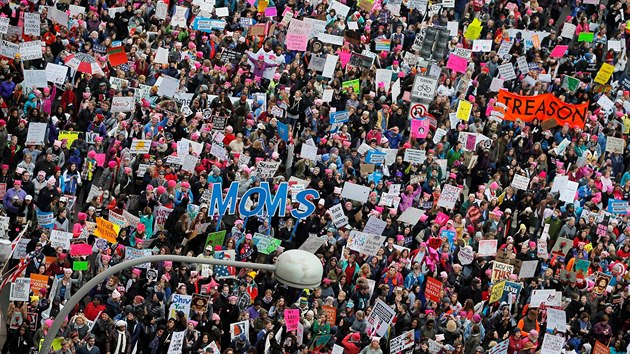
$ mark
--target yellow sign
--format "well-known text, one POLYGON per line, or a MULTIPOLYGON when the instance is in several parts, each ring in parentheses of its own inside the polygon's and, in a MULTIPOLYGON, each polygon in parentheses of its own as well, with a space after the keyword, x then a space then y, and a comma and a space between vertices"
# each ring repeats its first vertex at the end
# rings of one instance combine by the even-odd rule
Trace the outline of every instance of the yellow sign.
POLYGON ((269 3, 269 1, 267 0, 259 0, 258 3, 258 7, 257 5, 258 12, 264 12, 267 7, 268 7, 269 3))
POLYGON ((465 38, 471 40, 473 40, 478 39, 480 35, 482 30, 482 26, 480 21, 476 18, 475 18, 472 23, 468 26, 464 34, 465 38))
MULTIPOLYGON (((62 347, 63 342, 64 338, 62 337, 58 337, 54 339, 52 343, 52 349, 56 351, 61 349, 62 347)), ((39 349, 41 349, 42 344, 43 346, 44 338, 42 338, 39 343, 39 349)))
POLYGON ((371 12, 373 7, 374 7, 374 0, 360 0, 358 4, 360 8, 361 8, 369 12, 371 12))
POLYGON ((97 226, 94 235, 107 241, 111 243, 116 243, 117 236, 120 229, 119 225, 113 224, 113 223, 102 218, 96 218, 96 222, 97 226))
POLYGON ((607 63, 603 63, 598 72, 596 77, 594 81, 597 83, 604 85, 608 82, 612 75, 614 71, 614 66, 607 63))
POLYGON ((505 280, 502 281, 493 285, 491 291, 489 302, 489 303, 493 303, 496 302, 501 299, 502 296, 504 291, 505 284, 505 280))
POLYGON ((458 104, 458 106, 456 116, 459 119, 464 121, 468 121, 471 113, 472 109, 473 106, 471 102, 464 100, 460 100, 458 104))
POLYGON ((67 147, 70 147, 75 140, 78 139, 79 132, 71 131, 60 131, 59 133, 58 140, 67 140, 67 147))

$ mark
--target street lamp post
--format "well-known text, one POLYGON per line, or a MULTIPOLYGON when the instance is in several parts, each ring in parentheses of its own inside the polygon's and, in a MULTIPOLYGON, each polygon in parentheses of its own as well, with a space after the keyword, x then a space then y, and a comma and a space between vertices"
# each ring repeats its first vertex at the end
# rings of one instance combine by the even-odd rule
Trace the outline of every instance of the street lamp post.
POLYGON ((275 272, 276 279, 286 285, 298 288, 314 288, 320 285, 323 273, 323 266, 321 262, 316 256, 309 252, 301 250, 289 250, 282 253, 278 258, 277 262, 273 265, 206 258, 168 255, 156 255, 129 260, 113 266, 98 274, 83 286, 69 299, 56 317, 48 332, 38 354, 49 354, 52 343, 64 320, 78 303, 82 299, 94 288, 111 275, 143 263, 167 261, 229 266, 230 267, 260 269, 275 272))

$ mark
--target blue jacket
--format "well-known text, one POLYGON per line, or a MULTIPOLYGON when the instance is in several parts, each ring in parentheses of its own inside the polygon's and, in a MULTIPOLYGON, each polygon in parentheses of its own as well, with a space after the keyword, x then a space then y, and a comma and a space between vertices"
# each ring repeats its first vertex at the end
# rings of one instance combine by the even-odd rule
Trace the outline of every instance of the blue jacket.
POLYGON ((16 85, 13 81, 9 82, 7 81, 3 81, 0 85, 0 96, 2 96, 2 98, 6 100, 7 99, 11 96, 14 90, 16 85))

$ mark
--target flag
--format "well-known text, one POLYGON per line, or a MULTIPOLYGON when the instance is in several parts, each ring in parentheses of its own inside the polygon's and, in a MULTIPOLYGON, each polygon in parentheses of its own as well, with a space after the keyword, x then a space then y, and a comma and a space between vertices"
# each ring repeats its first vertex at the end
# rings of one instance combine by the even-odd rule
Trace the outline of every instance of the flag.
POLYGON ((15 281, 24 271, 35 257, 37 252, 31 251, 25 258, 21 259, 19 263, 13 272, 5 275, 0 286, 0 292, 2 292, 3 288, 8 284, 15 281))
MULTIPOLYGON (((230 267, 222 265, 214 265, 214 276, 218 279, 236 278, 236 267, 230 267)), ((222 251, 215 251, 214 255, 215 259, 220 260, 235 260, 235 250, 224 250, 222 251)))
POLYGON ((128 60, 124 47, 120 46, 118 47, 114 47, 107 49, 107 54, 111 65, 114 66, 125 64, 129 61, 128 60))

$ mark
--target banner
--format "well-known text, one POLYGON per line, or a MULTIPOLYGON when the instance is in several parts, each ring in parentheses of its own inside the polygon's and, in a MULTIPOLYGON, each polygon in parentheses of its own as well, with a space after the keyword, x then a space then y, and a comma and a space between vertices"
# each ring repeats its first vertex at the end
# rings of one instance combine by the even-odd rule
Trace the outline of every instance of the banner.
POLYGON ((588 103, 584 103, 576 105, 565 103, 550 93, 533 96, 522 96, 511 93, 505 90, 499 90, 498 99, 494 109, 501 112, 504 120, 513 121, 520 119, 525 122, 530 122, 537 117, 541 121, 553 119, 561 126, 567 123, 573 128, 584 128, 585 120, 588 108, 588 103))

